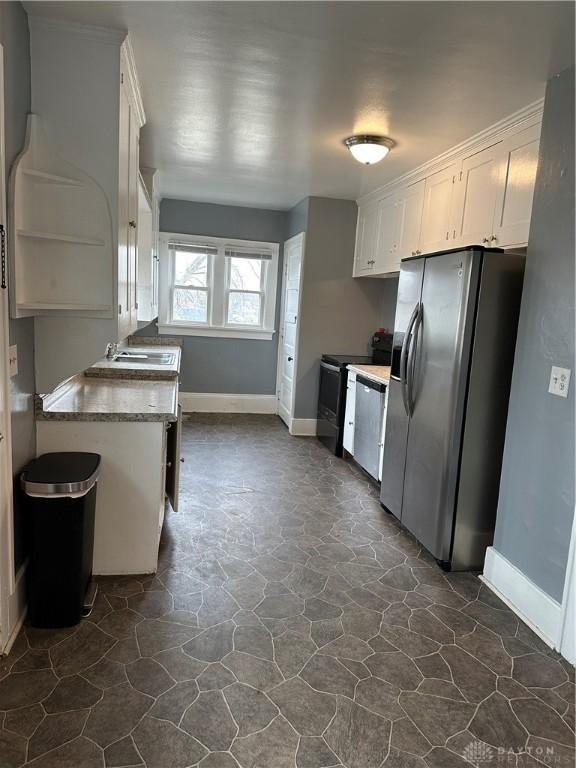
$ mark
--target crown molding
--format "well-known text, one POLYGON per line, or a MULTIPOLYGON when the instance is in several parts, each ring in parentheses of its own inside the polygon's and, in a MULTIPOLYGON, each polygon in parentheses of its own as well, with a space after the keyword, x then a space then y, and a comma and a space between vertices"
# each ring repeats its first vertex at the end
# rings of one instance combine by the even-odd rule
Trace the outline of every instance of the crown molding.
POLYGON ((127 30, 122 30, 59 20, 38 15, 29 14, 28 22, 31 30, 40 30, 48 28, 58 30, 78 36, 108 44, 118 47, 124 42, 127 36, 127 30))
POLYGON ((501 141, 510 134, 541 121, 543 112, 544 102, 542 98, 519 110, 428 161, 382 186, 358 198, 357 203, 359 207, 371 204, 394 192, 400 186, 406 186, 441 170, 453 162, 465 156, 473 154, 501 141))
POLYGON ((140 128, 146 123, 146 118, 136 66, 134 54, 129 34, 126 35, 122 44, 122 49, 125 56, 127 67, 127 75, 131 92, 134 100, 134 104, 140 128))

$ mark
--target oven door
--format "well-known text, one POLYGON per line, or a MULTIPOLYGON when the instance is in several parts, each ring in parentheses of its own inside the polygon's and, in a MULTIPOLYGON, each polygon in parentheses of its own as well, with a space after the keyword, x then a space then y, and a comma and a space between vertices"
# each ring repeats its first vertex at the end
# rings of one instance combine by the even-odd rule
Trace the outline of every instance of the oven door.
POLYGON ((320 377, 317 419, 317 436, 330 450, 338 456, 342 456, 343 423, 344 415, 347 374, 347 370, 322 361, 320 365, 320 377))

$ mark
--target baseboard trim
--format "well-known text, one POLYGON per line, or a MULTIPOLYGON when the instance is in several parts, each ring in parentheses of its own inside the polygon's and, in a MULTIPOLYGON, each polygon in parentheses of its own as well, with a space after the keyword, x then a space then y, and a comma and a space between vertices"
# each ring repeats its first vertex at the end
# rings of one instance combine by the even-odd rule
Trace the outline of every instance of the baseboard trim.
POLYGON ((545 642, 553 648, 558 648, 562 623, 562 607, 535 584, 523 573, 503 556, 493 546, 487 549, 483 573, 479 578, 499 597, 545 642))
POLYGON ((292 436, 316 436, 317 424, 317 419, 292 418, 289 431, 292 436))
POLYGON ((10 634, 5 647, 0 654, 0 655, 9 655, 21 629, 24 624, 27 614, 27 610, 25 609, 12 629, 10 634))
POLYGON ((28 560, 18 570, 15 577, 14 590, 9 598, 7 636, 5 640, 4 647, 0 649, 0 656, 9 654, 16 639, 24 623, 27 613, 27 609, 25 589, 25 577, 28 560))
POLYGON ((179 402, 184 413, 200 412, 207 413, 240 413, 263 414, 276 414, 278 405, 277 395, 245 394, 201 393, 179 392, 179 402))

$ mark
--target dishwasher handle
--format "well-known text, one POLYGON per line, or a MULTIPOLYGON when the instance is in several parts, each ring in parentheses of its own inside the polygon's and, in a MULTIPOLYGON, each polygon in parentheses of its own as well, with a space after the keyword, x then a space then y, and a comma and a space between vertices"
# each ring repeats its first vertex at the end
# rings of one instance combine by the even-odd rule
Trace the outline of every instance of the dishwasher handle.
POLYGON ((382 393, 386 391, 387 385, 383 382, 377 381, 373 379, 368 378, 357 373, 356 384, 361 385, 378 392, 382 393))

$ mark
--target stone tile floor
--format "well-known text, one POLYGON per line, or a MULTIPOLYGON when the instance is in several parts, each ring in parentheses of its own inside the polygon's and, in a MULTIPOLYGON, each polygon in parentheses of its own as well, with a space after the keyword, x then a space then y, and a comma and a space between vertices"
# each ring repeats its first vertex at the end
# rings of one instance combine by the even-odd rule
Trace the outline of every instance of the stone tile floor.
POLYGON ((455 768, 470 766, 530 768, 574 765, 574 670, 549 649, 471 574, 445 574, 379 505, 377 488, 352 466, 334 458, 314 439, 292 439, 276 417, 202 416, 185 423, 180 513, 167 515, 157 576, 102 579, 95 612, 76 628, 54 631, 23 628, 10 656, 0 661, 0 767, 71 768, 187 768, 318 768, 337 765, 352 768, 455 768))

